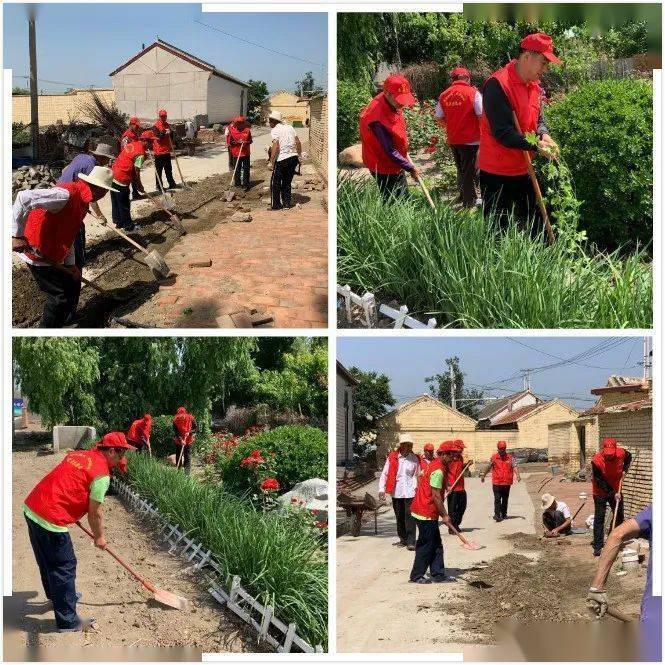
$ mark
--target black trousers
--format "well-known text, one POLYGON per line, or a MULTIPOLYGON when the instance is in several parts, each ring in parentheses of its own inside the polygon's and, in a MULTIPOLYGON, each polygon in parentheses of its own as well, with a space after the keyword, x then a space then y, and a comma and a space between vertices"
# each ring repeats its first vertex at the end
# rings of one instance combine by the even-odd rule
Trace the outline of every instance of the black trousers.
POLYGON ((51 266, 38 266, 27 264, 40 290, 46 297, 40 327, 45 328, 61 328, 73 320, 79 300, 81 288, 81 282, 68 272, 51 266))
POLYGON ((479 179, 477 165, 477 156, 479 145, 450 145, 453 155, 457 170, 457 182, 459 194, 459 201, 466 207, 474 207, 478 197, 479 179))
MULTIPOLYGON (((181 466, 184 466, 185 473, 189 475, 191 468, 191 445, 184 445, 184 452, 182 452, 182 456, 181 466)), ((180 457, 183 446, 174 441, 176 450, 176 465, 180 457)))
POLYGON ((410 580, 414 582, 423 577, 429 568, 432 577, 445 576, 445 571, 442 540, 439 529, 438 520, 423 520, 417 519, 416 521, 418 532, 418 537, 416 543, 415 556, 413 566, 410 575, 410 580))
POLYGON ((466 490, 462 490, 458 491, 451 491, 447 497, 447 507, 450 518, 455 528, 459 530, 467 504, 467 495, 466 490))
POLYGON ((603 497, 593 496, 594 504, 593 547, 594 551, 601 551, 604 545, 604 526, 607 506, 609 505, 613 513, 616 509, 617 513, 616 526, 620 525, 624 520, 624 514, 623 497, 617 508, 615 497, 603 497))
POLYGON ((112 220, 115 225, 122 229, 129 229, 133 227, 133 222, 131 217, 130 198, 130 189, 129 185, 121 185, 115 182, 113 185, 117 192, 110 191, 112 212, 112 220))
POLYGON ((508 502, 511 485, 499 485, 493 484, 494 504, 494 516, 499 519, 505 518, 507 516, 508 502))
POLYGON ((293 177, 298 166, 298 156, 293 156, 280 161, 276 161, 272 172, 271 183, 271 208, 278 209, 291 206, 291 190, 293 177))
POLYGON ((172 160, 170 152, 165 154, 157 155, 154 156, 155 163, 156 183, 157 188, 159 191, 159 184, 163 190, 164 188, 162 176, 162 171, 166 176, 169 188, 175 188, 176 184, 173 177, 172 168, 172 160))
POLYGON ((67 629, 76 627, 80 620, 76 611, 77 602, 75 584, 77 562, 69 532, 54 532, 47 530, 32 520, 26 517, 29 536, 34 555, 39 569, 42 584, 46 597, 52 602, 56 623, 58 629, 67 629))
MULTIPOLYGON (((517 176, 506 176, 487 173, 481 170, 479 174, 480 187, 483 201, 483 214, 488 215, 494 213, 498 219, 502 230, 507 228, 509 216, 512 214, 518 223, 523 226, 530 224, 534 219, 541 220, 532 183, 528 174, 517 176)), ((534 223, 534 237, 543 231, 537 228, 537 223, 534 223)))
POLYGON ((233 164, 232 168, 235 169, 235 175, 234 182, 235 186, 241 186, 246 189, 249 188, 250 176, 250 156, 237 157, 233 157, 233 164), (238 165, 236 169, 236 162, 238 162, 238 165))
MULTIPOLYGON (((544 526, 550 531, 560 526, 566 519, 561 510, 557 510, 553 512, 545 511, 542 517, 544 526)), ((570 524, 567 528, 560 532, 565 535, 569 535, 571 532, 571 527, 570 524)))
POLYGON ((75 257, 75 264, 81 271, 85 264, 85 251, 86 237, 85 226, 83 223, 75 239, 74 245, 75 257))
POLYGON ((393 197, 400 197, 408 194, 408 187, 406 173, 403 171, 397 174, 387 174, 373 173, 379 189, 385 202, 389 201, 393 197))
POLYGON ((411 514, 411 508, 412 498, 394 498, 393 496, 392 501, 393 509, 395 514, 397 526, 397 531, 400 541, 409 545, 414 545, 416 538, 416 530, 415 521, 411 514))

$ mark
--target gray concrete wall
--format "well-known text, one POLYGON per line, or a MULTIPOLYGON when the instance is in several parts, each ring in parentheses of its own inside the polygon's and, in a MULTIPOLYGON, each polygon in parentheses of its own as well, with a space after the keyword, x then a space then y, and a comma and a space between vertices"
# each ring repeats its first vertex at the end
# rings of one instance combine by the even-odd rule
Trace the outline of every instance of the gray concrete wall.
POLYGON ((53 429, 53 448, 55 453, 63 449, 73 449, 87 440, 97 438, 96 430, 94 427, 80 426, 55 426, 53 429))
POLYGON ((247 95, 244 87, 237 84, 217 76, 211 76, 208 82, 207 91, 207 110, 209 123, 227 123, 234 117, 238 115, 246 115, 247 107, 247 95))

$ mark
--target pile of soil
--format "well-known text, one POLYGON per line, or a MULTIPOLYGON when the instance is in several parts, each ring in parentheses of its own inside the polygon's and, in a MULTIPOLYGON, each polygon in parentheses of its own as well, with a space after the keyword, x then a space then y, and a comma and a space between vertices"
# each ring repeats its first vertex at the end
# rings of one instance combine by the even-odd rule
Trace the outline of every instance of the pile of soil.
MULTIPOLYGON (((522 532, 516 532, 503 537, 503 539, 513 543, 513 546, 518 549, 529 550, 539 550, 542 546, 542 542, 539 536, 522 532)), ((556 541, 560 543, 565 541, 556 541)))

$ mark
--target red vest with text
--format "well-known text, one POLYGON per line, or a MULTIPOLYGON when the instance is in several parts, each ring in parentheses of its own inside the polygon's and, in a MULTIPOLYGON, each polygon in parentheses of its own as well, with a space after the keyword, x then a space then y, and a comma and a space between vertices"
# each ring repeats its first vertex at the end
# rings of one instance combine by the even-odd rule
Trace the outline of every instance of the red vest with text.
POLYGON ((128 128, 123 133, 121 137, 121 146, 124 148, 128 144, 139 139, 139 137, 132 129, 128 128))
POLYGON ((457 80, 439 95, 439 104, 444 112, 448 145, 461 145, 478 142, 480 138, 480 126, 479 119, 474 110, 474 103, 477 89, 465 81, 457 80))
MULTIPOLYGON (((154 155, 169 154, 172 150, 172 144, 170 134, 160 138, 154 137, 152 147, 154 155)), ((162 132, 168 129, 171 127, 169 123, 160 119, 154 123, 154 127, 157 131, 162 132)))
POLYGON ((125 146, 121 151, 119 155, 114 162, 112 167, 113 179, 124 185, 129 185, 133 180, 135 173, 135 169, 134 160, 138 157, 145 155, 145 150, 142 141, 133 141, 125 146))
POLYGON ((385 94, 381 93, 375 97, 369 103, 360 113, 360 134, 362 145, 362 153, 363 163, 372 172, 386 175, 399 173, 403 170, 385 152, 370 127, 371 123, 378 121, 387 129, 392 138, 394 148, 405 158, 408 152, 408 139, 405 119, 402 111, 393 109, 385 98, 385 94))
POLYGON ((434 502, 433 493, 437 490, 443 497, 443 488, 440 490, 433 489, 430 484, 430 477, 433 472, 437 470, 442 471, 445 477, 446 471, 443 467, 441 461, 437 459, 431 462, 422 477, 417 487, 416 492, 411 504, 411 512, 427 518, 431 520, 438 520, 439 513, 434 502))
POLYGON ((106 458, 99 450, 75 450, 67 454, 63 461, 59 464, 37 484, 25 500, 25 504, 36 514, 46 520, 59 526, 66 526, 79 520, 88 512, 90 495, 90 485, 94 479, 104 476, 108 476, 110 472, 106 458))
POLYGON ((492 468, 492 483, 495 485, 513 485, 513 473, 514 467, 512 455, 506 454, 502 457, 498 452, 491 456, 492 468))
POLYGON ((449 492, 454 491, 462 491, 465 489, 464 482, 464 476, 463 473, 457 482, 453 488, 451 485, 460 474, 465 465, 464 460, 460 457, 454 459, 447 464, 447 470, 445 484, 449 492))
POLYGON ((230 151, 233 157, 237 157, 239 156, 244 157, 250 155, 250 149, 251 131, 249 127, 241 130, 230 124, 228 134, 230 151), (240 145, 243 141, 242 152, 240 145), (236 143, 236 145, 230 144, 232 142, 236 143))
MULTIPOLYGON (((193 414, 185 413, 181 413, 183 414, 178 414, 174 417, 173 422, 180 436, 184 437, 189 434, 193 426, 194 420, 193 414)), ((187 444, 192 441, 186 441, 187 444)))
MULTIPOLYGON (((492 75, 500 84, 508 99, 510 106, 517 116, 522 134, 536 131, 540 109, 541 96, 539 84, 534 81, 525 83, 516 72, 514 60, 492 75)), ((485 112, 480 119, 480 144, 478 156, 479 170, 494 174, 512 176, 525 175, 528 171, 526 158, 522 150, 505 147, 493 137, 485 112)))
POLYGON ((151 431, 151 423, 148 423, 145 419, 141 418, 133 422, 127 432, 126 438, 131 441, 139 443, 146 439, 149 439, 151 431))
POLYGON ((398 463, 399 451, 393 451, 389 453, 387 458, 388 462, 388 469, 385 487, 385 493, 392 494, 395 489, 398 469, 398 463))
MULTIPOLYGON (((39 251, 42 256, 59 263, 63 261, 73 244, 76 236, 88 211, 88 206, 93 197, 90 187, 85 181, 77 180, 76 182, 57 185, 60 189, 66 189, 69 193, 69 199, 61 211, 56 213, 49 212, 42 208, 33 209, 27 217, 24 234, 31 247, 39 251)), ((26 256, 34 260, 40 260, 40 257, 32 253, 26 252, 26 256)))
MULTIPOLYGON (((597 452, 592 458, 591 462, 599 469, 603 477, 616 493, 619 491, 619 487, 623 471, 623 467, 625 459, 625 449, 617 446, 617 450, 616 455, 612 458, 605 458, 601 451, 597 452)), ((609 495, 599 487, 595 478, 592 473, 592 492, 593 496, 606 497, 609 495)))

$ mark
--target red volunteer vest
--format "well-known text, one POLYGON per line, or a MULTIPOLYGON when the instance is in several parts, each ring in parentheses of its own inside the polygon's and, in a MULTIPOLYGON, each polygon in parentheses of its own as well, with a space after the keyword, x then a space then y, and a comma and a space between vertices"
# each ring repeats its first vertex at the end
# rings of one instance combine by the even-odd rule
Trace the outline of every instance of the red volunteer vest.
POLYGON ((174 417, 173 422, 177 430, 181 437, 187 435, 191 430, 194 422, 194 418, 191 414, 187 413, 182 413, 184 414, 179 414, 174 417))
MULTIPOLYGON (((169 154, 172 150, 172 144, 170 134, 161 138, 154 137, 153 142, 153 153, 156 155, 169 154)), ((157 131, 161 132, 171 128, 169 123, 160 119, 154 123, 154 127, 157 131)))
POLYGON ((448 145, 463 145, 480 141, 480 126, 479 119, 474 110, 474 102, 477 89, 468 82, 457 80, 439 95, 439 104, 444 112, 448 145))
POLYGON ((139 137, 134 131, 129 128, 122 133, 121 139, 121 145, 123 148, 128 144, 134 141, 138 141, 139 137))
POLYGON ((86 451, 75 450, 67 454, 63 461, 59 464, 37 484, 25 500, 25 504, 36 514, 46 520, 59 526, 67 526, 82 518, 88 511, 90 495, 90 485, 94 479, 109 475, 110 471, 106 459, 102 453, 95 449, 86 451))
POLYGON ((402 169, 386 154, 370 127, 371 123, 378 121, 388 130, 391 135, 394 147, 405 159, 408 152, 408 141, 405 118, 401 110, 397 111, 393 109, 387 101, 383 93, 373 98, 360 114, 360 134, 362 145, 362 157, 365 165, 372 173, 387 174, 399 174, 402 169))
POLYGON ((144 419, 138 419, 131 424, 126 435, 126 438, 134 442, 140 442, 150 437, 151 428, 151 424, 147 423, 144 419))
MULTIPOLYGON (((63 261, 70 249, 88 211, 88 205, 93 199, 91 190, 87 182, 77 180, 76 182, 57 185, 60 189, 66 189, 69 193, 69 199, 61 211, 57 213, 52 213, 40 208, 31 211, 27 217, 24 235, 32 247, 38 250, 42 256, 59 263, 63 261)), ((26 256, 33 260, 40 260, 40 257, 32 253, 26 252, 26 256)))
POLYGON ((134 177, 135 171, 134 161, 137 157, 145 155, 145 150, 142 141, 133 141, 125 146, 121 151, 119 155, 114 162, 112 167, 113 177, 117 182, 128 186, 132 181, 134 177))
MULTIPOLYGON (((511 107, 517 116, 522 133, 534 132, 537 128, 537 124, 540 111, 540 88, 537 82, 524 83, 515 70, 515 60, 493 74, 491 78, 497 79, 505 93, 511 107)), ((512 176, 525 175, 528 171, 528 166, 522 150, 505 147, 493 137, 490 126, 484 112, 480 121, 480 144, 478 156, 479 170, 494 174, 512 176)))
POLYGON ((237 129, 234 125, 229 125, 229 144, 232 140, 239 145, 229 145, 230 150, 232 156, 237 157, 239 156, 244 157, 250 155, 250 150, 251 130, 248 128, 241 130, 237 129), (240 145, 242 141, 244 144, 241 152, 240 145))
POLYGON ((462 475, 456 483, 454 487, 450 487, 461 472, 465 465, 464 460, 460 457, 459 459, 456 458, 447 464, 447 470, 445 484, 449 492, 456 491, 462 491, 465 489, 464 482, 464 476, 462 475))
POLYGON ((503 459, 498 452, 491 456, 492 466, 492 483, 495 485, 513 485, 513 473, 514 467, 512 455, 506 454, 503 459))
MULTIPOLYGON (((607 483, 611 486, 615 493, 619 491, 619 487, 625 459, 625 449, 617 446, 617 452, 614 458, 608 459, 603 456, 602 451, 595 454, 592 458, 592 463, 599 469, 607 483)), ((598 485, 594 476, 592 474, 592 495, 607 498, 607 494, 598 485)))
POLYGON ((398 467, 398 451, 391 451, 388 456, 388 469, 385 490, 386 493, 391 494, 395 490, 398 467))
POLYGON ((428 519, 433 520, 437 520, 439 516, 438 511, 434 502, 433 492, 438 491, 443 497, 443 488, 440 490, 434 490, 430 485, 430 477, 433 472, 437 470, 443 471, 445 477, 446 471, 443 467, 441 461, 437 459, 431 462, 426 470, 417 486, 415 495, 412 501, 410 510, 412 514, 415 513, 428 519))

